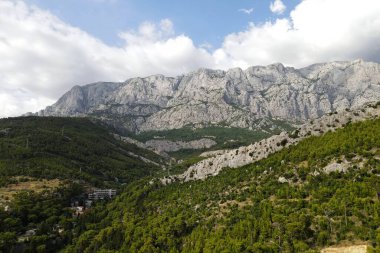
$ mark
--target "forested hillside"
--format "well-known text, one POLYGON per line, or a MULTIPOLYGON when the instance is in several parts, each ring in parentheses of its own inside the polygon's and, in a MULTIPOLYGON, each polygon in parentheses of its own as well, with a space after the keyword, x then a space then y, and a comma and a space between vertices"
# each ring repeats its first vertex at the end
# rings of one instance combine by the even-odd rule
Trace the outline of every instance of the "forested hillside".
POLYGON ((261 126, 256 129, 249 130, 249 129, 225 126, 213 126, 203 127, 187 126, 183 128, 160 131, 151 131, 143 132, 131 136, 139 141, 144 142, 151 140, 189 141, 202 139, 203 138, 207 138, 216 142, 216 144, 210 148, 206 149, 184 149, 173 152, 168 152, 170 156, 179 159, 193 158, 206 151, 213 150, 230 149, 248 145, 261 140, 280 133, 283 131, 292 131, 295 127, 288 122, 279 120, 267 119, 260 122, 259 119, 256 124, 261 126))
POLYGON ((83 180, 93 185, 100 186, 106 184, 119 183, 127 183, 138 178, 154 174, 158 169, 158 165, 139 158, 141 156, 157 163, 161 158, 152 152, 138 148, 134 145, 118 141, 110 134, 109 130, 85 118, 32 117, 21 117, 19 118, 0 119, 0 186, 11 182, 10 179, 15 176, 29 176, 35 178, 41 178, 54 179, 52 178, 83 180))
POLYGON ((46 189, 39 193, 29 190, 20 191, 14 194, 12 198, 7 204, 6 209, 0 202, 0 252, 56 252, 70 242, 73 236, 72 230, 75 225, 77 220, 72 209, 70 207, 70 202, 73 197, 83 193, 83 188, 80 184, 75 184, 67 183, 55 189, 46 189))
POLYGON ((263 252, 319 252, 320 248, 330 245, 361 242, 368 243, 380 253, 380 204, 378 195, 380 191, 380 118, 347 125, 345 128, 316 137, 311 137, 251 165, 236 169, 227 169, 217 176, 201 181, 183 183, 179 182, 164 186, 157 181, 140 180, 130 184, 120 196, 106 207, 95 208, 81 218, 75 230, 76 235, 65 251, 70 252, 263 252))
MULTIPOLYGON (((83 197, 92 187, 109 187, 120 190, 124 185, 140 178, 155 174, 161 170, 160 165, 161 157, 151 152, 117 140, 111 135, 110 130, 89 119, 83 118, 21 117, 21 118, 0 119, 0 252, 56 252, 70 242, 73 236, 73 229, 77 224, 77 217, 74 213, 76 208, 70 208, 74 200, 79 196, 83 197)), ((103 202, 96 202, 91 205, 103 205, 103 202)))

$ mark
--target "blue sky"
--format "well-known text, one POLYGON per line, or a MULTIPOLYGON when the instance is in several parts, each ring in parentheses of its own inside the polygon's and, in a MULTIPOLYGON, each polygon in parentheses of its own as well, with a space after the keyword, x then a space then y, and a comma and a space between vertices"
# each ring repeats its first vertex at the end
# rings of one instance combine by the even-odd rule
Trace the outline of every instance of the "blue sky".
POLYGON ((282 63, 286 66, 301 68, 315 63, 324 62, 361 59, 380 62, 380 0, 196 0, 190 1, 166 0, 0 0, 0 117, 19 115, 28 111, 37 111, 53 103, 64 93, 76 85, 82 85, 99 81, 123 81, 129 78, 157 74, 172 76, 180 75, 201 68, 226 69, 239 67, 245 69, 250 66, 282 63), (205 43, 211 44, 211 47, 204 47, 205 43), (240 9, 251 10, 246 13, 240 9))
MULTIPOLYGON (((110 45, 120 45, 122 42, 118 36, 119 32, 136 29, 144 21, 158 22, 162 19, 168 18, 174 23, 174 27, 177 34, 184 34, 192 38, 195 44, 200 45, 207 43, 211 45, 215 48, 221 45, 226 35, 232 33, 243 30, 252 22, 259 24, 268 21, 275 20, 279 15, 271 12, 269 6, 271 1, 267 0, 191 0, 184 1, 172 0, 28 0, 27 2, 48 10, 69 24, 79 27, 110 45), (254 9, 250 14, 243 12, 242 9, 254 9)), ((300 0, 285 0, 284 3, 287 7, 285 11, 281 16, 287 16, 289 13, 300 0)))

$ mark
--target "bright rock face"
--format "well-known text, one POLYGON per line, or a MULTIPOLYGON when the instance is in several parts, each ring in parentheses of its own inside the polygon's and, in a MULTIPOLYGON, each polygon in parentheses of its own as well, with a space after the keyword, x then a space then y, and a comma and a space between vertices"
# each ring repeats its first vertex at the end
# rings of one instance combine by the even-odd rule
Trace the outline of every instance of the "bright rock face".
MULTIPOLYGON (((365 105, 359 109, 351 111, 345 110, 341 112, 323 116, 323 117, 313 120, 302 125, 292 133, 284 132, 262 140, 248 146, 243 146, 236 149, 211 151, 200 155, 207 158, 191 166, 182 174, 174 176, 162 178, 160 182, 167 184, 177 180, 186 181, 204 179, 208 177, 217 175, 225 168, 237 168, 245 165, 250 164, 265 158, 269 155, 281 150, 284 148, 297 143, 310 136, 318 136, 329 131, 334 131, 345 126, 350 122, 356 122, 368 119, 380 118, 380 105, 374 103, 365 105)), ((322 169, 326 174, 336 171, 345 172, 349 166, 344 162, 340 164, 333 163, 322 169)), ((280 182, 285 180, 279 179, 280 182)))
POLYGON ((246 70, 237 68, 226 71, 203 69, 184 75, 173 78, 159 75, 142 78, 133 78, 121 83, 98 83, 74 87, 54 104, 36 114, 42 116, 80 116, 89 115, 98 117, 111 124, 136 132, 155 130, 163 130, 180 128, 187 125, 204 126, 215 124, 243 128, 254 128, 258 118, 277 118, 289 121, 303 121, 313 118, 317 118, 327 113, 358 107, 365 103, 380 100, 380 64, 358 60, 350 62, 336 62, 313 65, 302 69, 296 69, 279 64, 251 67, 246 70))

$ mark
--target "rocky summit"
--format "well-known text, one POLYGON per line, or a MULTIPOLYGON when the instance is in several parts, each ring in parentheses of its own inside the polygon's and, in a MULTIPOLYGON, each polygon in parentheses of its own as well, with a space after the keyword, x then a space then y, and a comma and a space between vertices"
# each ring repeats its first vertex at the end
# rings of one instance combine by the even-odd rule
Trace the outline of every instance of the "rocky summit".
POLYGON ((277 64, 266 66, 255 66, 244 70, 236 68, 227 71, 204 69, 176 77, 166 77, 162 75, 156 75, 143 78, 132 78, 120 83, 102 82, 74 87, 60 98, 57 102, 36 114, 40 116, 91 116, 99 118, 109 123, 134 132, 142 132, 152 130, 161 130, 176 129, 191 125, 201 127, 214 125, 256 129, 259 119, 271 118, 295 122, 302 122, 308 119, 317 118, 327 113, 356 108, 366 103, 380 100, 380 64, 358 60, 347 62, 336 62, 317 64, 305 68, 297 69, 277 64))

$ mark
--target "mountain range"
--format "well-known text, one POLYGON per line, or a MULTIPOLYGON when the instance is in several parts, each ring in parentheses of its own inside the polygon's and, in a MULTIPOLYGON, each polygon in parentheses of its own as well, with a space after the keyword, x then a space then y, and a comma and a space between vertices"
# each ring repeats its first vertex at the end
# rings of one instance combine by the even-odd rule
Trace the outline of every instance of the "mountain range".
POLYGON ((238 68, 231 69, 227 71, 203 69, 175 77, 168 77, 161 75, 155 75, 143 78, 138 77, 129 79, 124 82, 101 82, 80 86, 75 86, 61 97, 56 103, 34 114, 40 116, 89 116, 98 118, 116 127, 136 133, 174 129, 180 129, 187 126, 200 127, 218 126, 244 128, 256 130, 261 129, 262 121, 267 122, 274 119, 294 123, 299 123, 311 119, 320 117, 325 114, 346 109, 354 109, 368 102, 375 102, 380 100, 380 64, 361 60, 315 64, 304 68, 298 69, 277 64, 250 67, 245 70, 238 68))
POLYGON ((325 249, 330 246, 347 246, 347 250, 354 248, 355 252, 380 252, 380 163, 380 64, 357 60, 349 62, 336 62, 317 64, 301 69, 297 69, 277 64, 224 71, 203 69, 177 77, 152 76, 144 78, 133 78, 121 83, 103 82, 74 87, 51 106, 28 117, 0 119, 0 252, 251 252, 346 252, 340 247, 337 251, 325 249), (110 199, 99 200, 82 207, 82 203, 93 189, 116 190, 117 196, 110 199))

